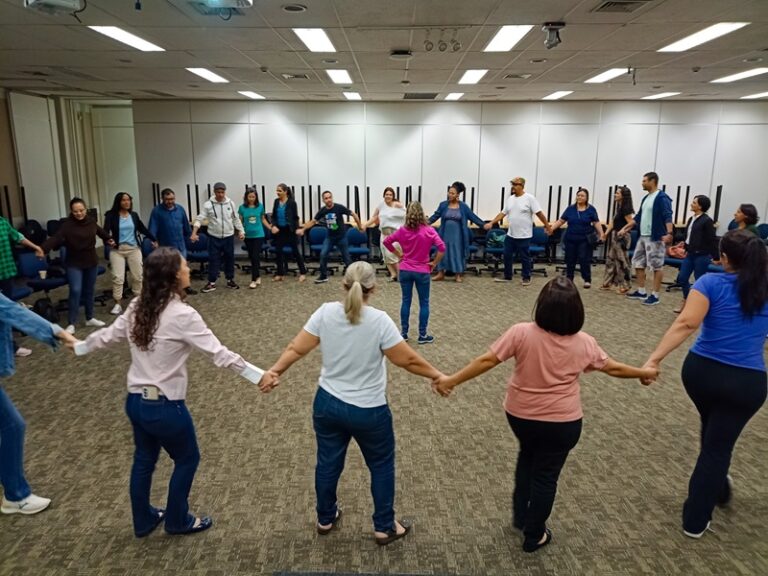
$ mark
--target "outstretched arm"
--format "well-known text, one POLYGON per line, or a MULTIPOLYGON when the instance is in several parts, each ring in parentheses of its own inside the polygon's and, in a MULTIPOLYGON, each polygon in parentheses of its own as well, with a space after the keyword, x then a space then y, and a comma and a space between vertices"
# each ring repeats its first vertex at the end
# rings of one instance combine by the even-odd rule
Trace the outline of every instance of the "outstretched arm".
POLYGON ((279 358, 270 369, 270 371, 280 375, 286 371, 291 366, 319 345, 320 338, 311 334, 303 328, 293 339, 284 350, 279 358))
POLYGON ((490 370, 502 362, 491 349, 482 355, 477 357, 459 371, 450 376, 447 376, 433 381, 433 389, 442 396, 449 396, 453 389, 457 386, 468 380, 472 379, 490 370))
POLYGON ((438 378, 443 375, 411 347, 402 340, 397 345, 382 351, 385 355, 393 364, 404 369, 413 374, 434 379, 438 378))

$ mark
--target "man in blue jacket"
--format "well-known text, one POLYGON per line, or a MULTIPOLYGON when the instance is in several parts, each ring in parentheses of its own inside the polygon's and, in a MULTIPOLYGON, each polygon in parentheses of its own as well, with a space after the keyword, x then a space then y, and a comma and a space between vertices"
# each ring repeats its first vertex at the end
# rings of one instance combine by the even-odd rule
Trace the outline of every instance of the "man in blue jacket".
POLYGON ((642 300, 644 305, 655 305, 659 303, 659 293, 663 278, 663 270, 666 251, 666 245, 671 243, 673 238, 673 229, 671 199, 664 191, 658 189, 658 175, 654 172, 648 172, 643 176, 642 187, 647 193, 643 199, 634 219, 634 225, 639 231, 639 237, 632 260, 632 264, 636 271, 637 283, 637 289, 627 295, 628 298, 642 300), (650 268, 653 272, 653 291, 649 296, 646 292, 646 268, 650 268))
MULTIPOLYGON (((161 191, 162 202, 153 208, 151 213, 148 227, 151 234, 156 238, 159 245, 172 247, 177 249, 186 258, 187 254, 186 239, 191 237, 192 231, 188 217, 183 207, 175 203, 175 194, 172 189, 166 188, 161 191)), ((193 288, 189 287, 185 291, 189 294, 197 294, 193 288)))

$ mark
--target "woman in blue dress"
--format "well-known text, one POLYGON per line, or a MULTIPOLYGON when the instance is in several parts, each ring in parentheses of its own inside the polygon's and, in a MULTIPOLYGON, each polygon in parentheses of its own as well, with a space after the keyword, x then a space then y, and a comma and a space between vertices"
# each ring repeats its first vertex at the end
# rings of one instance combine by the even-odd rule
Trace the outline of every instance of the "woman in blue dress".
POLYGON ((440 219, 439 234, 446 246, 446 252, 437 269, 438 273, 432 280, 439 281, 444 280, 446 272, 452 272, 455 276, 456 282, 462 282, 469 253, 469 249, 472 233, 468 225, 469 221, 480 227, 484 226, 484 221, 473 212, 470 207, 458 198, 467 190, 463 183, 457 181, 452 184, 448 191, 448 199, 440 203, 437 209, 428 221, 430 225, 440 219))

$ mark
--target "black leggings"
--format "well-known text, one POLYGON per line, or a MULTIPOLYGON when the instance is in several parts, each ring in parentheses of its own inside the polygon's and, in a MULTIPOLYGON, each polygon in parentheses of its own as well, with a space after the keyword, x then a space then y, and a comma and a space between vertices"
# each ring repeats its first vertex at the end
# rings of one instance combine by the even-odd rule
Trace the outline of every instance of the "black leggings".
POLYGON ((245 243, 249 256, 251 268, 251 275, 253 281, 260 277, 260 262, 263 243, 264 238, 246 238, 245 243))
POLYGON ((515 486, 513 494, 513 525, 523 531, 526 542, 538 542, 543 536, 555 499, 558 479, 569 453, 579 441, 582 425, 582 419, 566 422, 547 422, 519 418, 506 413, 508 422, 519 442, 520 446, 515 474, 515 486))
POLYGON ((276 250, 277 271, 276 276, 284 276, 287 272, 287 255, 283 249, 288 246, 295 255, 300 275, 306 275, 306 269, 303 256, 298 246, 298 239, 294 230, 287 226, 279 227, 278 233, 274 235, 274 243, 276 250))
POLYGON ((688 497, 683 508, 683 529, 693 533, 699 533, 705 530, 716 504, 727 488, 727 476, 734 446, 746 424, 764 403, 768 387, 766 372, 729 365, 689 352, 682 367, 682 378, 686 391, 700 413, 701 423, 701 449, 689 483, 688 497))

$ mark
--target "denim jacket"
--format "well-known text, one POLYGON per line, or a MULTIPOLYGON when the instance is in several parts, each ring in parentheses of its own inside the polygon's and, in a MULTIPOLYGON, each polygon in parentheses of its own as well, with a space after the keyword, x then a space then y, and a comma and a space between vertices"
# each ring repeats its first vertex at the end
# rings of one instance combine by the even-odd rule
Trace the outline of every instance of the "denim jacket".
POLYGON ((60 326, 50 323, 30 310, 0 294, 0 377, 12 376, 15 372, 15 357, 12 339, 12 328, 22 331, 29 336, 47 344, 55 349, 58 345, 58 339, 54 336, 62 330, 60 326))

